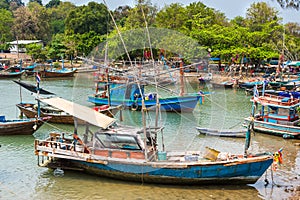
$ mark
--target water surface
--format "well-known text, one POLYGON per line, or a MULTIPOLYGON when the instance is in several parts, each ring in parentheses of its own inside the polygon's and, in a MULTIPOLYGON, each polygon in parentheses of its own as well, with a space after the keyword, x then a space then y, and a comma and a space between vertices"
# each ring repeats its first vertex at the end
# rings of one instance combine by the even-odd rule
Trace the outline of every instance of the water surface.
MULTIPOLYGON (((33 143, 35 138, 45 138, 50 131, 58 130, 68 132, 73 130, 73 126, 65 125, 45 124, 32 136, 0 136, 0 199, 73 199, 184 199, 286 199, 292 196, 291 188, 300 185, 300 148, 294 145, 298 140, 285 140, 279 137, 260 134, 254 134, 250 152, 274 152, 283 147, 283 165, 272 174, 270 169, 255 185, 225 186, 174 186, 150 184, 136 183, 120 181, 93 176, 79 172, 65 171, 64 176, 60 177, 54 176, 53 171, 46 168, 37 167, 37 160, 34 154, 33 143), (269 185, 265 186, 265 178, 269 181, 269 185)), ((244 153, 244 139, 198 136, 195 126, 222 128, 240 128, 243 118, 249 116, 251 104, 243 91, 237 90, 219 90, 213 91, 207 88, 203 90, 210 91, 211 95, 206 97, 203 105, 198 105, 193 113, 161 113, 160 123, 165 126, 164 134, 165 146, 167 150, 201 150, 208 146, 223 151, 234 153, 244 153)), ((62 80, 60 79, 42 80, 41 86, 62 97, 87 106, 92 106, 87 100, 87 96, 93 93, 93 75, 77 74, 76 77, 62 80)), ((0 80, 0 113, 5 114, 7 118, 15 118, 20 115, 15 105, 20 102, 20 87, 10 80, 0 80)), ((141 127, 141 112, 123 111, 123 123, 141 127)), ((28 91, 21 90, 22 102, 31 102, 35 99, 28 91)), ((189 92, 197 92, 201 89, 196 82, 186 86, 189 92)), ((148 115, 149 124, 154 122, 155 112, 148 115)), ((23 79, 34 84, 34 78, 23 79)))

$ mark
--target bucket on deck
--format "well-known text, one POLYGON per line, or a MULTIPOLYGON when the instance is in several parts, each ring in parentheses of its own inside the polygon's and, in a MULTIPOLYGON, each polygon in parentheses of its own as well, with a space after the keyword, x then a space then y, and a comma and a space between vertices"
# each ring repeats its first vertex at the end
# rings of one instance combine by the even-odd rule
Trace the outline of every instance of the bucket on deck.
POLYGON ((220 152, 221 151, 218 151, 214 149, 208 147, 204 147, 206 148, 206 150, 203 157, 210 160, 215 161, 216 161, 218 156, 220 152))
POLYGON ((167 160, 167 153, 165 152, 157 152, 158 160, 167 160))

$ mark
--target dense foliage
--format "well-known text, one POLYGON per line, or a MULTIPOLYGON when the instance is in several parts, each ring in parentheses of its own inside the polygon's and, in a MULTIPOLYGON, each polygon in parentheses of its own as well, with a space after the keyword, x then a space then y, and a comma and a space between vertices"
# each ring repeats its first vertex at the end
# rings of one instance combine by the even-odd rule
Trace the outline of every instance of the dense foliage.
MULTIPOLYGON (((195 2, 185 6, 178 3, 167 5, 161 9, 152 4, 150 0, 138 0, 136 7, 122 6, 113 11, 109 11, 103 3, 90 2, 86 5, 77 6, 72 3, 58 0, 51 0, 44 7, 41 0, 30 0, 26 6, 19 0, 0 0, 0 49, 5 50, 10 47, 6 43, 14 40, 33 39, 44 40, 44 47, 36 45, 28 46, 28 53, 35 59, 41 60, 66 58, 70 59, 79 56, 89 56, 99 49, 98 44, 102 43, 109 39, 112 46, 112 51, 119 52, 113 47, 124 44, 119 39, 119 32, 125 33, 124 42, 130 42, 132 46, 130 54, 131 59, 145 56, 144 51, 152 49, 155 59, 164 51, 165 55, 170 57, 185 53, 174 49, 183 47, 193 49, 196 43, 211 56, 221 58, 226 61, 243 62, 245 57, 253 62, 258 63, 265 59, 278 58, 280 54, 284 53, 286 59, 296 60, 300 58, 300 23, 291 23, 283 24, 278 11, 264 2, 253 3, 247 10, 245 17, 239 16, 231 20, 227 19, 224 13, 211 8, 200 2, 195 2), (157 39, 149 46, 150 37, 146 36, 151 32, 150 36, 157 39), (193 42, 185 39, 184 37, 191 38, 193 42), (132 30, 138 30, 134 35, 132 30), (166 45, 172 49, 165 49, 166 45), (114 16, 114 22, 110 17, 114 16), (174 30, 179 34, 173 34, 174 30), (134 36, 137 41, 133 41, 134 36)), ((299 9, 299 0, 284 1, 276 0, 282 7, 299 9)), ((127 59, 123 50, 123 54, 115 57, 127 59)))

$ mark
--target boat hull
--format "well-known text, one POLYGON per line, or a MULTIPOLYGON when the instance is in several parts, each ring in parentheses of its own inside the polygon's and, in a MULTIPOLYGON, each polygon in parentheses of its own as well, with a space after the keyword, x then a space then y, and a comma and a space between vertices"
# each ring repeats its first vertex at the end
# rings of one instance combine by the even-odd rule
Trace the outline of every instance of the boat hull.
POLYGON ((0 122, 0 135, 30 135, 34 133, 42 124, 42 121, 40 120, 35 120, 31 119, 25 120, 19 119, 21 120, 7 120, 4 122, 0 122))
POLYGON ((20 71, 22 72, 0 72, 0 79, 4 79, 15 78, 19 78, 23 75, 25 71, 20 71))
POLYGON ((219 83, 209 82, 211 83, 213 88, 219 88, 232 89, 233 87, 233 83, 226 83, 228 82, 224 83, 219 83))
MULTIPOLYGON (((61 114, 57 113, 58 114, 47 112, 45 112, 41 111, 40 116, 43 117, 49 117, 49 118, 48 122, 52 123, 67 124, 74 124, 74 120, 73 116, 69 115, 65 113, 61 114)), ((18 104, 16 105, 19 109, 27 118, 35 118, 37 115, 37 110, 34 108, 35 104, 32 104, 28 103, 26 104, 18 104)), ((118 107, 115 107, 117 108, 110 108, 103 110, 98 111, 108 116, 112 117, 122 108, 118 107)), ((82 124, 86 123, 83 120, 77 119, 77 123, 82 124)))
MULTIPOLYGON (((174 97, 164 98, 160 98, 159 100, 161 111, 174 112, 193 112, 193 111, 197 104, 200 98, 200 96, 193 96, 174 97)), ((136 110, 141 109, 142 105, 142 101, 141 100, 137 100, 139 101, 123 99, 125 100, 119 99, 111 99, 110 101, 110 105, 115 106, 122 105, 126 108, 130 108, 136 110)), ((88 101, 97 105, 107 105, 108 103, 108 99, 106 98, 100 98, 92 96, 88 96, 88 101)), ((155 99, 153 100, 146 100, 144 101, 145 105, 148 110, 155 110, 156 106, 156 101, 155 99)))
POLYGON ((52 78, 67 77, 73 77, 75 72, 76 72, 76 68, 75 70, 70 70, 66 71, 68 70, 56 71, 42 71, 40 72, 41 76, 41 77, 46 78, 52 78))
POLYGON ((197 127, 196 128, 200 134, 212 136, 223 137, 230 137, 241 138, 245 138, 246 136, 246 129, 238 130, 219 130, 207 128, 203 128, 197 127))
POLYGON ((273 162, 273 158, 267 155, 266 157, 243 162, 242 161, 236 162, 220 162, 216 164, 197 164, 196 162, 186 163, 183 165, 179 165, 161 162, 151 162, 138 164, 114 162, 109 162, 104 164, 94 163, 83 161, 68 160, 62 159, 57 159, 55 164, 49 164, 47 167, 56 168, 58 164, 61 168, 66 169, 82 170, 88 173, 95 174, 101 176, 121 180, 149 183, 168 184, 174 184, 178 185, 182 184, 187 185, 216 184, 224 184, 228 185, 241 184, 251 184, 256 182, 260 178, 273 162))
MULTIPOLYGON (((300 138, 300 127, 280 124, 271 123, 262 121, 254 120, 253 129, 254 131, 268 134, 272 135, 279 136, 286 138, 296 138, 294 139, 300 138)), ((246 121, 250 122, 250 119, 246 119, 246 121)))

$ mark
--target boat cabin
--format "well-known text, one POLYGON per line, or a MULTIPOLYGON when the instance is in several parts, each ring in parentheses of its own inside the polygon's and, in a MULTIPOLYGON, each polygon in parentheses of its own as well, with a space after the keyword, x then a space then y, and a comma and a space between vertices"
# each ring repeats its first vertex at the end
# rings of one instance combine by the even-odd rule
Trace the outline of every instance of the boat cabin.
POLYGON ((259 99, 257 103, 261 103, 261 108, 258 115, 256 115, 256 119, 263 121, 277 124, 288 125, 296 125, 300 122, 299 117, 297 110, 297 109, 300 105, 299 103, 299 99, 294 99, 290 97, 284 97, 265 94, 265 96, 263 96, 259 97, 259 99))
POLYGON ((295 108, 282 108, 278 107, 268 106, 267 109, 267 113, 264 117, 264 121, 267 122, 282 124, 289 125, 294 125, 294 123, 299 122, 299 117, 295 108))
POLYGON ((145 100, 154 100, 156 99, 156 95, 152 93, 146 94, 145 93, 144 85, 140 85, 138 88, 138 84, 134 83, 125 84, 113 83, 108 83, 98 82, 97 85, 96 97, 104 98, 108 98, 107 91, 109 86, 110 93, 110 97, 114 99, 120 99, 133 100, 133 101, 137 100, 141 100, 142 96, 144 96, 145 100))
MULTIPOLYGON (((128 129, 119 128, 115 130, 114 129, 110 130, 102 130, 95 132, 92 136, 91 142, 87 145, 93 154, 97 156, 104 156, 109 158, 132 159, 150 159, 150 160, 155 158, 157 146, 156 141, 157 135, 152 132, 147 131, 146 137, 147 138, 143 137, 143 131, 137 131, 136 133, 132 133, 132 130, 128 129)), ((88 140, 85 137, 84 140, 88 140)))

